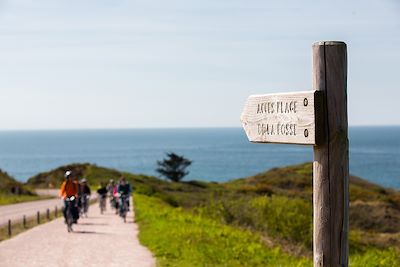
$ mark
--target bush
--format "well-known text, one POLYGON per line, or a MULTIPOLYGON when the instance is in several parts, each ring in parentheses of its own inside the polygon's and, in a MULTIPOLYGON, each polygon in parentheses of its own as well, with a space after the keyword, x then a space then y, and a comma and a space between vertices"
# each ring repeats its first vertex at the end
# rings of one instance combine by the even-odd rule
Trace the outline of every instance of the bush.
POLYGON ((135 185, 135 192, 141 194, 147 195, 150 196, 156 193, 157 192, 152 186, 144 184, 137 184, 139 185, 135 185))
POLYGON ((195 209, 195 213, 207 218, 211 218, 216 219, 227 224, 235 225, 260 231, 266 233, 271 236, 280 238, 299 243, 311 249, 312 241, 312 204, 300 198, 290 198, 278 195, 259 197, 228 195, 230 194, 214 199, 205 205, 195 209))
POLYGON ((282 196, 274 195, 270 197, 261 197, 255 198, 252 202, 253 206, 259 210, 263 216, 256 226, 259 229, 264 229, 271 235, 298 242, 303 244, 309 248, 312 244, 312 204, 301 199, 292 199, 282 196))

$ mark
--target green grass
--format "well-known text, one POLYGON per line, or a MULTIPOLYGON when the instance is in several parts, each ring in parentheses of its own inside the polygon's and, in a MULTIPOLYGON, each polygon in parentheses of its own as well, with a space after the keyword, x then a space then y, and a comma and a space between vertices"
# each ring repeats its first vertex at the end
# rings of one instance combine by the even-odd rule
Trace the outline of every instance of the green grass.
POLYGON ((257 197, 252 200, 251 205, 254 206, 254 212, 260 214, 257 224, 257 228, 264 230, 273 236, 279 236, 285 239, 294 241, 308 247, 312 247, 312 204, 302 199, 296 198, 292 199, 287 197, 273 195, 270 197, 257 197))
POLYGON ((47 199, 52 198, 50 197, 45 196, 29 195, 20 195, 6 194, 0 193, 0 206, 2 205, 6 205, 18 203, 27 202, 31 201, 47 199))
POLYGON ((193 212, 207 218, 212 218, 223 222, 232 225, 261 232, 262 233, 278 240, 285 240, 311 251, 312 246, 312 204, 300 198, 290 198, 283 196, 274 195, 270 196, 256 196, 222 195, 215 198, 210 198, 210 204, 206 204, 193 208, 193 212))
POLYGON ((262 243, 260 235, 256 233, 226 225, 220 222, 189 213, 185 212, 180 208, 174 208, 157 198, 137 194, 134 196, 135 202, 136 221, 139 223, 140 229, 139 237, 141 242, 153 252, 157 259, 159 266, 311 266, 311 261, 304 258, 300 259, 284 253, 277 247, 269 248, 262 243))
POLYGON ((372 248, 361 254, 351 255, 350 260, 350 266, 353 267, 395 267, 400 266, 400 252, 394 248, 384 249, 372 249, 372 248))
MULTIPOLYGON (((220 217, 215 214, 221 211, 219 204, 211 205, 214 210, 197 209, 195 213, 181 208, 174 207, 156 195, 151 197, 139 194, 134 195, 136 219, 140 228, 139 238, 141 242, 153 252, 157 259, 159 266, 311 266, 312 258, 299 258, 283 252, 278 245, 271 247, 266 246, 261 239, 262 233, 267 232, 272 235, 275 231, 279 234, 285 233, 290 241, 294 239, 296 228, 301 238, 308 240, 310 235, 310 228, 304 231, 305 226, 310 226, 310 220, 306 217, 295 219, 299 208, 309 209, 306 204, 296 199, 292 200, 283 197, 257 198, 248 204, 256 208, 247 213, 260 213, 260 220, 265 220, 264 229, 260 227, 260 231, 250 231, 240 227, 229 225, 220 217), (292 215, 282 217, 282 213, 287 215, 289 211, 292 215), (268 211, 269 219, 262 212, 268 211)), ((386 248, 379 248, 359 243, 361 232, 352 232, 350 239, 351 252, 350 257, 350 266, 359 267, 363 266, 370 267, 389 267, 400 266, 400 254, 398 249, 392 247, 386 248)), ((236 208, 240 209, 244 207, 239 204, 236 208)), ((236 203, 246 202, 239 199, 236 203)), ((241 216, 245 216, 246 212, 241 212, 241 216)))

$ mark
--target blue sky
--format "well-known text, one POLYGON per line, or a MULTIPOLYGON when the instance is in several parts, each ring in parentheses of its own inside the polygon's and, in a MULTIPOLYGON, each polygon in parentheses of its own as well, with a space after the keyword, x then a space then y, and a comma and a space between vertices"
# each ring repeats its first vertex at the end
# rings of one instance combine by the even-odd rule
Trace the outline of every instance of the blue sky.
POLYGON ((400 125, 399 111, 400 87, 398 83, 400 55, 400 2, 396 1, 218 1, 214 0, 190 1, 56 1, 52 0, 0 1, 0 129, 126 128, 149 127, 215 127, 240 126, 240 114, 247 96, 253 94, 311 90, 311 44, 321 40, 342 40, 347 43, 349 64, 348 81, 349 125, 400 125))

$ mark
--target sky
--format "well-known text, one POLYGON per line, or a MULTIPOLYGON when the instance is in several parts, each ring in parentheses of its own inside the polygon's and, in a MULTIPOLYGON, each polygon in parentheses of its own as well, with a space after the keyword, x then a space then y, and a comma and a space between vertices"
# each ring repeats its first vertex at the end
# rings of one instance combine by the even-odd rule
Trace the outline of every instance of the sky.
POLYGON ((325 40, 346 41, 348 48, 348 112, 350 125, 400 125, 399 101, 400 89, 398 81, 400 74, 400 1, 278 1, 204 0, 200 1, 174 0, 119 1, 115 0, 56 1, 52 0, 10 1, 0 0, 0 130, 23 129, 157 128, 172 127, 240 127, 240 115, 247 97, 254 94, 311 90, 312 81, 311 47, 314 42, 325 40))

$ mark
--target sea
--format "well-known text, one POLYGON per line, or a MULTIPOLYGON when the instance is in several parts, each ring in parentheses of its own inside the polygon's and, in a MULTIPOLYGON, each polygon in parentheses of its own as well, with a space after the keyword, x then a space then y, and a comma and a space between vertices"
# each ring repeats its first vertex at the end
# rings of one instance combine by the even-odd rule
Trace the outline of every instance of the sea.
MULTIPOLYGON (((193 162, 189 169, 189 174, 184 180, 200 180, 222 182, 237 178, 242 178, 266 171, 272 168, 312 161, 313 157, 312 147, 299 145, 255 144, 249 142, 242 128, 188 128, 186 129, 133 129, 111 130, 63 130, 29 131, 0 131, 0 169, 7 172, 18 180, 23 182, 38 173, 50 170, 65 164, 87 162, 134 173, 157 176, 157 161, 161 160, 170 152, 182 155, 193 162)), ((386 127, 349 127, 349 137, 350 173, 386 187, 400 189, 400 126, 388 126, 386 127)))

